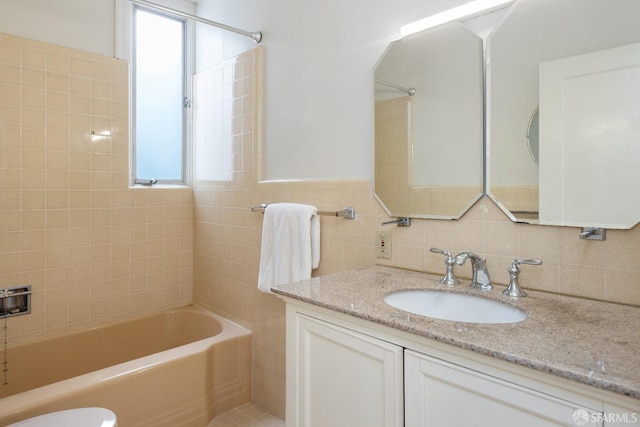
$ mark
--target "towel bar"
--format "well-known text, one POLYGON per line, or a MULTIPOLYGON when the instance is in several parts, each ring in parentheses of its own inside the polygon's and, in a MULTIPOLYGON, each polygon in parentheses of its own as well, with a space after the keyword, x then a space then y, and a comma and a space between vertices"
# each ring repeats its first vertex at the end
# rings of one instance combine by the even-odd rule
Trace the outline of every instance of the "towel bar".
MULTIPOLYGON (((356 217, 355 208, 351 207, 346 207, 341 210, 337 211, 318 211, 317 213, 318 215, 327 216, 341 217, 347 219, 355 219, 356 217)), ((268 204, 260 204, 262 205, 252 207, 251 210, 253 212, 264 212, 268 204)))

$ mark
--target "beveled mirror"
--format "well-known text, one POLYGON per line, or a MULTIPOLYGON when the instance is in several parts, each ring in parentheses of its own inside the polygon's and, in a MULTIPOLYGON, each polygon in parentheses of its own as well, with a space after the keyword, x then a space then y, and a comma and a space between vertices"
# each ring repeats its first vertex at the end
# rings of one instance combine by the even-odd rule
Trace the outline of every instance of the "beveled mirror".
POLYGON ((640 48, 637 44, 640 40, 640 1, 634 0, 518 0, 487 40, 487 193, 513 221, 543 224, 627 229, 640 222, 640 198, 635 196, 640 190, 640 48), (539 162, 534 161, 532 146, 528 141, 537 131, 539 162), (534 128, 538 108, 539 129, 534 128))
POLYGON ((374 69, 375 127, 375 150, 374 194, 390 216, 420 218, 459 219, 483 194, 483 43, 480 37, 458 22, 453 22, 408 37, 390 44, 374 69))

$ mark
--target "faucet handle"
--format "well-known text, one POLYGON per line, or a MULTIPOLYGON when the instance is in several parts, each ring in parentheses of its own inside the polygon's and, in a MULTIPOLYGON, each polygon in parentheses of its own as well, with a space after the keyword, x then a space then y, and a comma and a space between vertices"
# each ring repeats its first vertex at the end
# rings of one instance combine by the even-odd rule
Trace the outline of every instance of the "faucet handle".
POLYGON ((442 250, 438 248, 432 247, 428 248, 431 252, 445 255, 448 258, 453 258, 452 253, 446 250, 442 250))
POLYGON ((503 292, 503 294, 513 297, 522 297, 527 296, 526 292, 520 288, 518 280, 519 278, 520 268, 518 267, 520 264, 537 265, 541 265, 543 260, 535 259, 521 259, 517 258, 519 259, 514 259, 511 265, 507 270, 510 275, 510 282, 508 287, 503 292))
POLYGON ((453 271, 456 260, 449 251, 438 249, 439 248, 430 247, 430 251, 432 252, 441 254, 445 256, 445 263, 447 270, 444 277, 440 281, 441 284, 450 286, 457 285, 461 282, 454 276, 454 271, 453 271))
POLYGON ((520 264, 536 265, 540 265, 542 264, 542 260, 538 259, 514 259, 512 266, 515 264, 516 266, 520 264))

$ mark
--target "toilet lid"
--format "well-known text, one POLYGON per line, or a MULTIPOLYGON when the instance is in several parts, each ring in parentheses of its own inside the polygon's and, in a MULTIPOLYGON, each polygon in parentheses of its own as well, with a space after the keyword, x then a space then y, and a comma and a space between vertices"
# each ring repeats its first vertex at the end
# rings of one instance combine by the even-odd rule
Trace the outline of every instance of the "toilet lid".
POLYGON ((46 414, 11 424, 7 427, 116 427, 116 417, 114 413, 108 409, 95 407, 81 408, 67 410, 46 414))

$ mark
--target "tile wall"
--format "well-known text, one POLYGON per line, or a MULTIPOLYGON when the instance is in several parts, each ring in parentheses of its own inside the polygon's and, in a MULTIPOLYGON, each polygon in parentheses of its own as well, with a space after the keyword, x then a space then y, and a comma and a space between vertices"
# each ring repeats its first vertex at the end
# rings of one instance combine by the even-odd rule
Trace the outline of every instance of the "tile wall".
POLYGON ((120 318, 187 304, 192 302, 193 201, 191 189, 130 189, 128 185, 129 152, 128 143, 128 66, 126 62, 0 33, 0 288, 30 283, 33 293, 32 314, 9 319, 8 323, 9 343, 85 327, 120 318), (91 132, 110 132, 111 136, 93 137, 91 132))
POLYGON ((410 114, 413 109, 414 97, 410 96, 404 96, 375 102, 375 172, 376 180, 375 184, 376 192, 384 202, 390 212, 409 213, 409 188, 407 178, 410 174, 409 156, 407 154, 410 148, 409 142, 412 137, 413 128, 410 114))
MULTIPOLYGON (((280 417, 285 417, 285 321, 284 304, 274 296, 257 291, 261 236, 262 214, 251 212, 250 207, 261 203, 292 202, 312 204, 323 210, 333 210, 352 205, 357 209, 357 220, 321 217, 321 263, 314 276, 372 265, 376 263, 417 270, 444 273, 443 256, 429 252, 429 247, 434 246, 454 252, 470 250, 485 256, 494 282, 504 284, 508 282, 507 268, 514 257, 543 259, 543 266, 522 266, 521 285, 528 288, 636 305, 640 306, 640 226, 628 231, 609 231, 605 242, 579 240, 577 228, 538 226, 512 223, 489 199, 483 198, 459 221, 415 220, 410 228, 391 227, 392 260, 375 259, 375 232, 388 217, 371 194, 371 181, 365 180, 279 182, 259 182, 259 170, 261 113, 261 48, 257 49, 220 65, 216 72, 233 76, 227 83, 233 94, 227 100, 233 126, 234 178, 226 182, 198 181, 194 182, 194 299, 196 303, 248 327, 254 331, 254 400, 280 417)), ((469 278, 471 271, 469 265, 457 269, 458 276, 469 278)))

